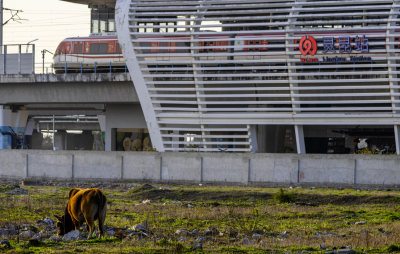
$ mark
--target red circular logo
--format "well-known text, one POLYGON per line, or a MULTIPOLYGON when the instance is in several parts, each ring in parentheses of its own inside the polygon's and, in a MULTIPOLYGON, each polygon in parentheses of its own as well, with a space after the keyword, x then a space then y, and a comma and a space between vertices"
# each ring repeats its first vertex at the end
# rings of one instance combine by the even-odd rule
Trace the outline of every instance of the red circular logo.
POLYGON ((305 56, 308 54, 310 54, 312 56, 314 56, 317 50, 317 44, 315 39, 311 36, 307 36, 305 35, 300 39, 299 46, 300 51, 303 56, 305 56))

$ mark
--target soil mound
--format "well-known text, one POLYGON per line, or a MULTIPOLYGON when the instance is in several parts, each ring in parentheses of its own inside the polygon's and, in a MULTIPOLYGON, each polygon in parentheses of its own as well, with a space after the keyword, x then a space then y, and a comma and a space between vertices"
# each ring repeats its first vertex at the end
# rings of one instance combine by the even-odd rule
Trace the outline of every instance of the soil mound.
POLYGON ((156 189, 155 187, 149 184, 145 184, 138 186, 133 189, 128 192, 132 194, 134 193, 138 193, 151 190, 156 189))

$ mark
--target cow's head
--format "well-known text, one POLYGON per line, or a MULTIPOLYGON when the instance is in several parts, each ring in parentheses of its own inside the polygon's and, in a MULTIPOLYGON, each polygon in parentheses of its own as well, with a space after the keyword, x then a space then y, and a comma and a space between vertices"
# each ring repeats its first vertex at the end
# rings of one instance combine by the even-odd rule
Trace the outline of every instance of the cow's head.
POLYGON ((64 216, 59 216, 55 215, 55 216, 57 219, 56 224, 57 230, 57 234, 60 235, 64 235, 65 233, 64 226, 65 228, 64 217, 66 216, 62 215, 64 216))
POLYGON ((59 235, 63 235, 73 230, 73 228, 72 221, 69 221, 66 217, 65 215, 61 216, 59 216, 55 215, 55 216, 57 219, 56 225, 57 229, 57 234, 59 235))

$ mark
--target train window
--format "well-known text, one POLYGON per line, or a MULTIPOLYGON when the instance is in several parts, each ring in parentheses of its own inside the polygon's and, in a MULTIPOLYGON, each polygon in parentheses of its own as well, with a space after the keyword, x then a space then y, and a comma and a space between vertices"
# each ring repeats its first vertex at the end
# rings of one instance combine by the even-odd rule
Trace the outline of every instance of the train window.
MULTIPOLYGON (((150 33, 154 32, 153 31, 153 28, 152 27, 148 27, 148 29, 147 27, 145 32, 150 33)), ((153 26, 153 23, 148 23, 145 25, 152 26, 153 26)))
POLYGON ((61 53, 64 54, 65 54, 65 48, 63 43, 62 46, 61 53))
POLYGON ((167 26, 165 27, 161 27, 159 30, 160 33, 173 33, 175 29, 175 28, 171 26, 174 26, 174 23, 172 22, 168 22, 170 23, 159 23, 160 26, 167 26))
POLYGON ((139 23, 139 25, 138 23, 139 27, 138 31, 141 33, 146 33, 151 32, 149 33, 153 32, 153 28, 151 27, 147 27, 149 26, 153 26, 153 23, 139 23))
POLYGON ((108 44, 106 43, 94 43, 90 45, 90 54, 107 54, 108 44))
POLYGON ((116 31, 115 24, 115 20, 113 19, 109 19, 109 22, 108 27, 109 25, 108 30, 110 32, 114 32, 116 31))
POLYGON ((175 32, 175 28, 172 26, 176 25, 172 22, 169 22, 168 25, 167 31, 168 33, 172 33, 175 32))
POLYGON ((78 53, 80 53, 81 55, 83 46, 82 44, 84 43, 79 43, 79 49, 78 53))
POLYGON ((99 31, 99 20, 93 19, 92 18, 91 31, 93 33, 98 33, 99 31))
POLYGON ((106 27, 106 23, 107 24, 105 20, 100 20, 100 33, 103 33, 107 31, 106 27))
POLYGON ((78 53, 78 45, 76 44, 74 44, 74 49, 73 53, 78 53))
POLYGON ((139 31, 140 33, 144 33, 145 31, 145 27, 144 29, 145 23, 139 23, 139 31))
MULTIPOLYGON (((159 32, 162 33, 166 33, 167 31, 167 27, 160 27, 159 32)), ((164 23, 161 23, 158 25, 162 26, 166 26, 168 24, 164 23)))

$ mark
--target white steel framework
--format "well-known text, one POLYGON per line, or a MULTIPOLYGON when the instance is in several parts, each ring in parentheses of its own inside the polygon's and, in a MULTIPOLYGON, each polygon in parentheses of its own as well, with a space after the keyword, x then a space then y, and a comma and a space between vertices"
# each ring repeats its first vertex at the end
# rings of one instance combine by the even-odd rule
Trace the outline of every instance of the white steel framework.
POLYGON ((400 0, 362 0, 358 1, 338 0, 324 1, 310 0, 118 0, 116 7, 117 30, 120 43, 143 109, 153 144, 158 151, 252 151, 252 125, 295 125, 297 141, 298 152, 304 151, 303 125, 349 125, 354 124, 391 125, 398 134, 400 102, 399 96, 400 46, 400 23, 399 14, 400 0))

